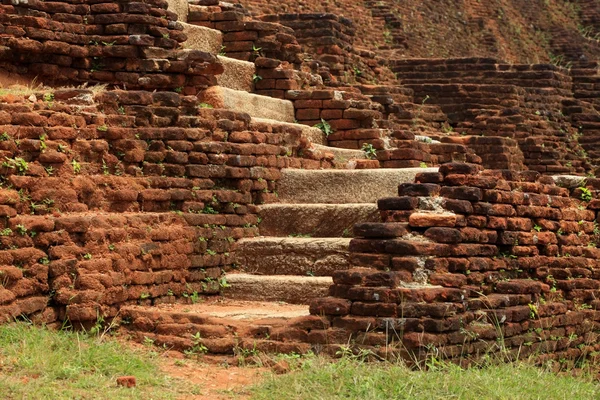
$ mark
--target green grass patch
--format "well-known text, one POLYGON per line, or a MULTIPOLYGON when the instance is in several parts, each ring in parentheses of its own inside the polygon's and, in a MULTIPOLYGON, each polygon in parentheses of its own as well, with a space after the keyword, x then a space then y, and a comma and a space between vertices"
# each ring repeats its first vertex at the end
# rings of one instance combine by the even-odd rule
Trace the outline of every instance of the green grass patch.
POLYGON ((157 353, 148 351, 136 351, 121 344, 110 338, 103 340, 96 336, 79 332, 57 331, 36 327, 23 323, 16 323, 8 325, 0 326, 0 399, 173 399, 187 393, 197 393, 197 388, 189 384, 183 384, 160 373, 157 363, 157 353), (136 388, 117 387, 116 378, 125 375, 134 375, 138 383, 136 388))
POLYGON ((520 362, 492 365, 480 368, 463 369, 453 364, 439 364, 431 370, 412 370, 401 364, 368 363, 347 359, 335 362, 312 357, 298 365, 298 369, 287 375, 281 376, 273 375, 251 390, 253 400, 270 399, 292 399, 296 400, 313 399, 365 399, 374 400, 425 399, 429 400, 454 399, 474 400, 489 399, 531 400, 536 399, 600 399, 600 386, 590 377, 574 377, 555 374, 546 370, 520 362))

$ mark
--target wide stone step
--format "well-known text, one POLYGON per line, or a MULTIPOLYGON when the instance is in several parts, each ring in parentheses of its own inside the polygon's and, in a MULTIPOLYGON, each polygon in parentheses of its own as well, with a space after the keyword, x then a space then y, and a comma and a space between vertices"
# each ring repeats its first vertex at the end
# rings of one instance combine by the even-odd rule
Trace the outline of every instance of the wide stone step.
POLYGON ((263 221, 259 224, 260 234, 264 236, 286 237, 292 235, 309 235, 313 237, 351 237, 353 227, 356 223, 369 222, 376 222, 380 221, 377 205, 373 203, 359 203, 357 204, 267 204, 259 206, 259 214, 263 221))
POLYGON ((244 91, 236 90, 220 86, 216 86, 203 91, 200 97, 200 101, 211 105, 215 108, 224 108, 247 113, 254 118, 262 118, 276 120, 284 122, 294 122, 294 105, 288 100, 283 100, 249 93, 244 91))
POLYGON ((224 56, 218 56, 217 58, 224 68, 224 72, 220 75, 217 76, 217 81, 220 86, 239 91, 252 92, 254 87, 253 79, 256 71, 254 63, 249 62, 226 57, 224 56))
POLYGON ((332 283, 332 279, 328 277, 296 276, 265 276, 245 274, 227 274, 227 282, 230 287, 223 289, 222 294, 225 298, 241 300, 260 301, 279 301, 294 304, 309 304, 312 299, 325 296, 327 295, 329 287, 332 283))
POLYGON ((141 343, 147 344, 151 342, 158 346, 163 346, 181 351, 192 350, 201 343, 210 354, 233 354, 241 348, 279 353, 292 351, 297 353, 308 351, 309 345, 296 342, 290 343, 285 332, 298 326, 312 325, 316 328, 325 328, 325 320, 319 325, 319 319, 309 315, 309 309, 307 305, 288 304, 280 301, 264 302, 234 300, 217 296, 192 304, 161 304, 153 306, 125 306, 121 308, 120 317, 129 323, 121 325, 120 329, 122 333, 141 343))
POLYGON ((260 127, 265 125, 269 125, 275 129, 280 129, 280 130, 288 128, 296 129, 300 129, 304 137, 306 138, 312 143, 316 145, 327 145, 327 139, 324 133, 318 128, 306 125, 290 122, 285 122, 277 120, 268 119, 262 118, 252 118, 250 128, 260 127))
POLYGON ((186 48, 208 52, 212 54, 217 54, 221 51, 222 41, 222 32, 207 27, 190 24, 184 22, 180 22, 184 29, 184 33, 186 34, 187 38, 183 45, 186 48))
POLYGON ((334 159, 337 164, 346 164, 350 170, 356 163, 353 164, 353 161, 360 160, 367 160, 369 159, 366 154, 363 150, 347 149, 317 144, 313 145, 313 150, 318 152, 325 153, 330 153, 334 155, 334 159))
POLYGON ((349 254, 348 249, 351 238, 318 238, 296 237, 258 237, 238 241, 235 246, 235 261, 238 267, 245 272, 260 275, 291 275, 314 276, 331 276, 336 270, 344 270, 349 268, 349 254))
POLYGON ((437 172, 437 168, 412 168, 394 169, 382 169, 346 170, 341 169, 331 170, 317 170, 283 169, 281 179, 278 184, 278 197, 281 203, 301 203, 305 204, 324 203, 332 204, 355 203, 376 203, 379 198, 398 196, 398 186, 403 183, 413 182, 416 174, 423 172, 437 172))
POLYGON ((173 12, 177 14, 179 22, 187 22, 188 18, 189 8, 189 4, 187 0, 167 0, 168 6, 168 10, 173 12))

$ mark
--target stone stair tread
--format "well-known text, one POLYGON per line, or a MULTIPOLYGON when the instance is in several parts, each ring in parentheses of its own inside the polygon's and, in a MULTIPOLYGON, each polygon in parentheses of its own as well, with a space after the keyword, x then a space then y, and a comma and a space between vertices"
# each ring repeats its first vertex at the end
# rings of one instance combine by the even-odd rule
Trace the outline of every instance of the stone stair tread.
POLYGON ((265 302, 255 301, 247 301, 228 299, 219 296, 214 298, 207 298, 206 300, 193 304, 162 304, 151 306, 126 306, 121 309, 126 314, 136 314, 151 317, 157 313, 162 314, 193 316, 195 320, 206 318, 208 322, 227 322, 228 320, 245 321, 259 321, 278 319, 290 319, 309 315, 309 308, 305 305, 290 304, 278 301, 265 302), (226 321, 219 321, 221 319, 226 321))
POLYGON ((259 216, 263 219, 258 228, 263 236, 288 236, 294 234, 310 235, 314 237, 338 237, 351 235, 354 224, 364 222, 379 222, 379 212, 375 203, 362 203, 330 204, 326 203, 314 204, 296 204, 274 203, 259 206, 259 216))
POLYGON ((366 155, 364 151, 360 150, 350 149, 341 148, 318 144, 314 144, 314 149, 324 152, 329 152, 334 154, 336 160, 340 161, 361 160, 365 160, 369 159, 366 155))
POLYGON ((291 101, 264 96, 233 89, 221 86, 213 86, 202 92, 200 97, 200 101, 210 104, 215 108, 223 108, 247 113, 253 118, 263 118, 287 122, 294 122, 294 107, 291 101))
POLYGON ((296 276, 292 275, 269 275, 265 276, 242 273, 231 273, 227 275, 227 281, 230 286, 222 291, 223 297, 240 300, 267 301, 281 301, 294 304, 308 304, 314 298, 326 296, 328 292, 329 287, 333 282, 331 277, 296 276))
POLYGON ((311 141, 314 145, 327 145, 327 139, 324 133, 318 128, 314 127, 293 122, 287 122, 276 120, 264 118, 252 118, 250 128, 260 124, 266 124, 278 127, 290 127, 294 128, 301 129, 304 136, 311 141))
POLYGON ((256 71, 255 63, 235 59, 224 56, 218 55, 218 59, 224 67, 224 72, 220 75, 217 76, 217 81, 220 86, 239 91, 252 92, 254 87, 253 78, 256 71))
POLYGON ((184 27, 184 31, 188 39, 184 43, 184 47, 186 48, 208 52, 212 54, 217 54, 221 51, 222 41, 222 32, 207 27, 180 22, 180 24, 184 27))
POLYGON ((279 183, 278 194, 279 201, 283 203, 328 203, 332 204, 353 203, 375 203, 379 198, 397 196, 398 192, 397 187, 402 183, 413 182, 416 174, 423 172, 437 172, 438 168, 404 168, 358 169, 306 170, 289 168, 282 170, 282 177, 279 183))
POLYGON ((187 0, 167 0, 168 6, 168 10, 173 12, 177 14, 179 22, 187 22, 189 11, 189 5, 187 0))
POLYGON ((336 270, 344 270, 350 268, 348 248, 351 238, 328 237, 324 238, 290 237, 262 237, 242 239, 236 243, 235 261, 239 268, 248 273, 265 276, 279 275, 292 276, 331 276, 336 270))

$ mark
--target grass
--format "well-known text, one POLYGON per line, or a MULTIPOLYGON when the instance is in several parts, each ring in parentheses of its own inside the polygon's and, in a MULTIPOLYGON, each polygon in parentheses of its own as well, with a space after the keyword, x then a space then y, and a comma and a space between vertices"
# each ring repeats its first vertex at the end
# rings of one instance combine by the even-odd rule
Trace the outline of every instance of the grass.
POLYGON ((8 325, 0 326, 0 398, 6 399, 174 399, 197 391, 195 385, 181 383, 160 373, 156 360, 158 354, 148 351, 143 352, 133 350, 110 338, 103 340, 96 336, 78 332, 53 331, 49 329, 33 327, 24 323, 16 323, 8 325), (117 386, 115 378, 126 375, 132 375, 136 377, 138 387, 129 389, 117 386))
POLYGON ((52 93, 58 89, 81 89, 90 90, 95 95, 105 92, 108 88, 108 84, 100 84, 88 85, 87 83, 77 86, 63 86, 55 88, 36 83, 34 80, 31 84, 27 85, 16 84, 5 87, 0 86, 0 96, 10 95, 27 97, 33 94, 38 95, 42 93, 52 93))
MULTIPOLYGON (((412 370, 400 363, 363 362, 359 357, 347 356, 336 362, 320 356, 280 356, 289 361, 293 371, 285 375, 269 374, 253 388, 245 387, 222 394, 232 398, 248 395, 254 400, 381 399, 460 399, 464 400, 497 399, 525 400, 584 399, 600 398, 600 384, 593 379, 591 374, 582 374, 578 377, 554 374, 547 369, 535 367, 525 362, 497 363, 467 369, 441 362, 429 363, 429 370, 412 370)), ((23 322, 0 326, 0 399, 168 399, 187 398, 200 392, 196 385, 168 376, 159 370, 157 353, 147 349, 135 350, 103 335, 99 336, 80 332, 60 331, 34 327, 23 322), (132 374, 137 379, 137 387, 129 389, 117 386, 116 377, 132 374)))
POLYGON ((307 400, 328 399, 367 399, 371 400, 386 399, 425 399, 429 400, 444 399, 478 400, 487 399, 531 400, 536 399, 552 400, 557 399, 600 399, 600 385, 590 377, 574 377, 563 375, 557 375, 547 370, 520 362, 492 365, 479 368, 462 369, 454 364, 438 363, 428 371, 420 370, 412 370, 401 364, 365 363, 347 358, 335 363, 316 357, 311 357, 299 365, 296 371, 284 376, 273 375, 251 390, 253 400, 282 399, 307 400))

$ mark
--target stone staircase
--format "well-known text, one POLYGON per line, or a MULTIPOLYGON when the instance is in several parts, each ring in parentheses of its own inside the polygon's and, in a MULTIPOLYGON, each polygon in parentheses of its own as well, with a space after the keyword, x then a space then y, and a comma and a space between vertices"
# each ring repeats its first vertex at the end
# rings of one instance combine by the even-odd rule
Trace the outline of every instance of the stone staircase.
POLYGON ((417 173, 436 169, 406 169, 330 170, 308 170, 284 169, 278 190, 279 203, 259 206, 259 214, 263 219, 259 226, 261 237, 240 240, 235 247, 236 262, 243 274, 228 274, 227 278, 232 287, 224 291, 224 297, 246 300, 273 300, 307 304, 307 300, 325 295, 332 282, 331 277, 336 271, 348 269, 350 265, 348 249, 354 225, 358 223, 380 221, 376 203, 379 198, 396 195, 399 184, 413 181, 417 173), (299 294, 297 285, 304 288, 299 294))

